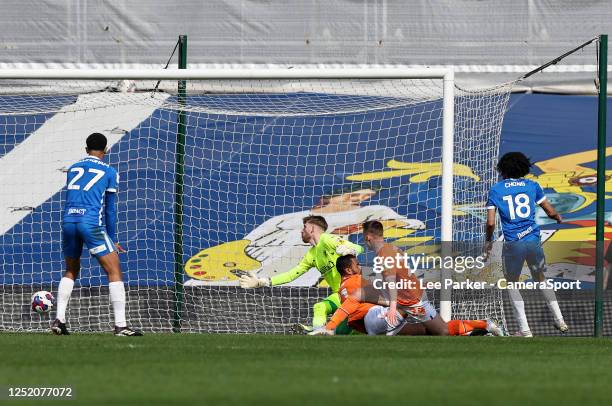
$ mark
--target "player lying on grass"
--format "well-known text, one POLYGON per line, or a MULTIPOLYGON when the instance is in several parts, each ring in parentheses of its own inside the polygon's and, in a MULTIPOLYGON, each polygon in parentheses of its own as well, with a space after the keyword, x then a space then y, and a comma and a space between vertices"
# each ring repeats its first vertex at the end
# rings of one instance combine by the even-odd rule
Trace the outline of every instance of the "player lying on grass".
MULTIPOLYGON (((388 323, 388 317, 389 308, 378 305, 370 308, 364 319, 364 325, 369 335, 428 335, 427 329, 422 323, 416 322, 403 318, 399 312, 395 314, 401 328, 394 327, 388 323)), ((453 336, 475 336, 488 335, 503 336, 503 332, 492 320, 451 320, 447 323, 448 335, 453 336)))
MULTIPOLYGON (((361 267, 355 256, 351 255, 338 257, 336 266, 342 278, 339 294, 342 302, 340 306, 326 325, 309 333, 311 335, 333 335, 338 326, 348 318, 350 327, 361 332, 365 332, 370 335, 424 335, 430 333, 425 324, 409 316, 405 318, 402 314, 401 309, 396 311, 396 324, 390 324, 388 320, 388 313, 389 309, 385 307, 389 302, 383 293, 374 288, 371 283, 362 277, 361 267)), ((483 335, 489 333, 496 335, 502 335, 501 331, 493 322, 484 320, 452 320, 447 325, 449 335, 483 335)))
MULTIPOLYGON (((486 230, 487 252, 490 252, 496 223, 496 211, 499 211, 504 239, 502 254, 503 268, 506 280, 513 282, 518 281, 522 271, 523 265, 526 261, 534 280, 541 282, 545 281, 545 258, 540 239, 540 230, 535 220, 536 205, 540 206, 549 217, 561 224, 562 218, 547 200, 543 190, 537 182, 523 178, 528 174, 532 165, 528 158, 522 152, 510 152, 501 157, 497 165, 497 169, 503 180, 495 184, 489 191, 487 203, 487 217, 486 230)), ((514 313, 520 329, 515 335, 527 337, 533 336, 526 317, 523 299, 518 289, 508 289, 512 304, 514 313)), ((553 316, 554 326, 562 332, 567 332, 568 328, 561 313, 554 291, 550 289, 540 289, 553 316)))
POLYGON ((364 251, 361 247, 337 236, 325 232, 329 226, 323 216, 306 216, 303 220, 303 227, 301 233, 302 241, 312 246, 297 266, 288 271, 270 278, 259 278, 253 271, 241 277, 239 283, 242 288, 255 288, 281 285, 294 280, 314 267, 319 271, 332 290, 332 294, 313 306, 313 317, 312 326, 302 326, 307 331, 323 326, 327 320, 327 315, 333 313, 340 305, 340 299, 338 293, 341 278, 336 268, 336 261, 339 256, 349 254, 357 255, 364 251))
POLYGON ((119 259, 117 252, 125 252, 118 243, 113 243, 116 239, 116 195, 118 184, 118 173, 102 160, 106 154, 107 138, 101 133, 92 133, 86 140, 87 157, 72 165, 67 171, 67 187, 66 200, 62 226, 62 240, 66 266, 66 270, 59 284, 57 299, 57 317, 51 324, 51 331, 58 335, 68 335, 65 314, 74 284, 80 272, 80 259, 84 243, 89 250, 90 254, 96 258, 108 276, 110 301, 113 308, 114 320, 114 335, 119 336, 141 336, 142 333, 127 327, 125 312, 126 298, 119 259), (102 225, 103 202, 104 202, 105 226, 102 225))

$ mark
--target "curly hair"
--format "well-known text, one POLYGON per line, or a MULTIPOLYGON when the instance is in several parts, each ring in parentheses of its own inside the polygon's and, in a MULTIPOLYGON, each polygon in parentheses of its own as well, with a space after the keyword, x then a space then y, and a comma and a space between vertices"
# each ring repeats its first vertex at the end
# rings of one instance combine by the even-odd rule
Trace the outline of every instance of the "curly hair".
POLYGON ((99 133, 92 133, 87 137, 86 142, 87 150, 105 151, 107 144, 107 138, 103 134, 99 133))
POLYGON ((529 174, 532 164, 529 159, 521 152, 510 152, 503 155, 500 159, 497 165, 497 169, 503 178, 521 178, 529 174))

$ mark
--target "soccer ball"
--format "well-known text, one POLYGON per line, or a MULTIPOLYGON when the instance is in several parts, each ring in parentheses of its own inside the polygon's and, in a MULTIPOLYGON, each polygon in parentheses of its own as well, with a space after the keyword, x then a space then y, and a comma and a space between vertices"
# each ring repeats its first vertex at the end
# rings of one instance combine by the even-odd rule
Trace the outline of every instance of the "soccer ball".
POLYGON ((55 305, 55 298, 50 292, 46 291, 38 291, 32 296, 31 305, 32 311, 42 314, 48 313, 55 305))

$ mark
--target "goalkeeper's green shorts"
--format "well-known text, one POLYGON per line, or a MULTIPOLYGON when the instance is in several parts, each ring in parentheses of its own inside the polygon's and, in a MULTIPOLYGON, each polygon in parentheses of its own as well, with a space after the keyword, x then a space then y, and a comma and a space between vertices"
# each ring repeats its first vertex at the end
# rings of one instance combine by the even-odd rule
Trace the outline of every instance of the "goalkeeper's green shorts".
MULTIPOLYGON (((328 314, 332 314, 340 307, 341 303, 340 298, 338 293, 334 293, 329 296, 322 301, 326 302, 331 310, 328 314)), ((335 330, 335 335, 349 335, 352 331, 348 324, 348 318, 339 324, 335 330)))
POLYGON ((340 307, 341 303, 340 298, 338 293, 333 293, 326 298, 321 301, 326 302, 327 302, 331 310, 328 314, 332 314, 340 307))

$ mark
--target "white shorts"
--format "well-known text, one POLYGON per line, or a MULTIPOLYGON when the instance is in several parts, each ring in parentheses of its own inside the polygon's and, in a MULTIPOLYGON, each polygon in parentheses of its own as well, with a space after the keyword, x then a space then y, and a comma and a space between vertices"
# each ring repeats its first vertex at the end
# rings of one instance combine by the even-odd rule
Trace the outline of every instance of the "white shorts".
POLYGON ((432 320, 437 316, 437 312, 434 306, 429 302, 427 297, 424 292, 420 301, 415 304, 410 306, 406 306, 398 305, 398 309, 404 310, 402 311, 406 313, 405 319, 410 319, 406 322, 413 323, 420 323, 432 320))
POLYGON ((403 327, 403 319, 399 313, 396 314, 398 321, 402 321, 395 328, 389 324, 385 316, 389 308, 378 305, 371 307, 364 318, 364 323, 366 331, 368 335, 386 335, 384 334, 393 335, 403 327))
POLYGON ((396 315, 398 322, 396 325, 392 325, 387 321, 386 314, 389 308, 377 305, 370 308, 364 319, 365 328, 368 335, 396 335, 407 323, 422 323, 433 319, 437 316, 437 312, 434 306, 428 301, 426 296, 424 295, 418 304, 408 307, 404 306, 400 306, 402 310, 407 314, 403 318, 398 311, 396 315))

